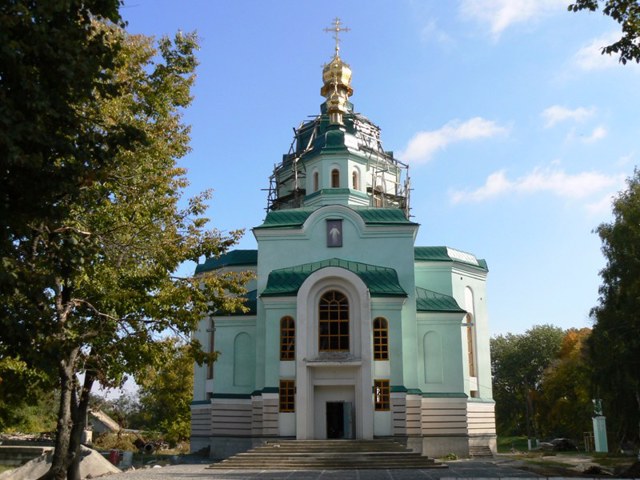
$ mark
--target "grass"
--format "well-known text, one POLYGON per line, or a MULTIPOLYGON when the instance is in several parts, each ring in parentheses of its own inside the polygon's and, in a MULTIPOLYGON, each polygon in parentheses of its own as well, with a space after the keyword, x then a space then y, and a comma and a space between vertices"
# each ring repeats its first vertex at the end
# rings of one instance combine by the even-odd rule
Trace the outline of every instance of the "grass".
POLYGON ((499 453, 508 454, 511 458, 522 461, 522 468, 544 476, 578 476, 580 471, 586 467, 578 466, 572 457, 583 458, 589 462, 584 464, 598 465, 615 474, 619 474, 627 470, 636 460, 635 456, 626 456, 615 453, 598 453, 592 452, 588 453, 576 451, 562 452, 543 451, 539 450, 528 451, 527 436, 514 436, 510 437, 497 437, 497 448, 499 453))
POLYGON ((0 464, 0 473, 16 468, 15 466, 4 465, 0 464))
POLYGON ((498 437, 497 442, 497 449, 499 453, 510 453, 514 451, 528 451, 528 444, 526 436, 511 436, 507 437, 498 437))

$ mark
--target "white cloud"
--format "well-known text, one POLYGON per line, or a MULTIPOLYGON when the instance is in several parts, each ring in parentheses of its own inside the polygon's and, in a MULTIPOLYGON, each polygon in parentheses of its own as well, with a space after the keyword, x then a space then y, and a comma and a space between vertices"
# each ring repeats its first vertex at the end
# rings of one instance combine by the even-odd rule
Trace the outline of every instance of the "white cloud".
POLYGON ((549 128, 554 126, 558 123, 568 120, 572 120, 577 122, 581 122, 594 115, 596 111, 595 108, 588 108, 580 107, 572 110, 568 108, 558 105, 554 105, 544 110, 541 115, 545 121, 545 128, 549 128))
POLYGON ((616 55, 612 55, 602 54, 602 48, 613 43, 621 36, 619 32, 613 31, 605 35, 596 38, 581 48, 573 57, 573 63, 579 68, 587 71, 611 68, 615 67, 619 65, 618 59, 616 55))
POLYGON ((608 132, 607 131, 603 126, 597 126, 592 132, 590 135, 584 138, 584 142, 588 143, 592 143, 602 139, 606 137, 608 132))
POLYGON ((605 190, 619 189, 624 183, 624 175, 609 175, 598 172, 583 172, 575 174, 568 174, 558 169, 544 169, 536 168, 530 173, 522 177, 512 180, 508 179, 504 169, 489 175, 484 185, 472 191, 460 191, 451 193, 451 200, 454 204, 467 202, 476 203, 507 194, 532 194, 544 192, 550 193, 559 197, 575 200, 581 200, 586 199, 605 190))
POLYGON ((601 216, 611 212, 612 210, 612 203, 615 193, 610 192, 598 199, 598 200, 588 203, 585 207, 588 213, 594 216, 601 216))
POLYGON ((407 146, 398 156, 402 161, 415 164, 428 162, 436 151, 443 149, 450 144, 463 141, 484 138, 488 138, 507 133, 509 129, 499 125, 493 121, 487 120, 481 117, 475 117, 463 122, 456 120, 449 122, 440 129, 433 131, 425 131, 419 132, 412 137, 407 146))
POLYGON ((567 0, 462 0, 460 4, 460 11, 463 17, 477 21, 484 24, 488 24, 491 34, 494 39, 498 39, 504 30, 513 25, 521 23, 530 22, 544 15, 556 10, 566 10, 566 5, 570 2, 567 0))
POLYGON ((435 20, 431 20, 429 23, 422 28, 421 35, 422 40, 429 43, 433 41, 438 44, 446 46, 449 46, 454 43, 450 35, 443 30, 439 28, 435 20))

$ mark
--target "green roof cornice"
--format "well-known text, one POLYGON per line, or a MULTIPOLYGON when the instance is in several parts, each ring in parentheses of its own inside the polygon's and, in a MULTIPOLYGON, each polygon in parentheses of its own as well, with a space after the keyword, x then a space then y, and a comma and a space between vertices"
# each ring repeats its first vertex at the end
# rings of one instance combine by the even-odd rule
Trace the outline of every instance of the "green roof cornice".
POLYGON ((196 274, 231 266, 253 266, 257 265, 257 250, 233 250, 216 257, 209 258, 202 264, 197 264, 195 272, 196 274))
POLYGON ((417 225, 416 223, 412 222, 406 218, 404 213, 401 209, 395 208, 360 208, 358 209, 354 209, 363 219, 367 225, 396 225, 400 224, 407 225, 417 225))
POLYGON ((279 228, 300 228, 315 209, 287 209, 283 210, 276 210, 268 212, 268 213, 262 225, 255 227, 256 229, 279 228))
POLYGON ((332 267, 344 268, 359 276, 367 286, 372 297, 407 297, 406 293, 399 283, 397 273, 394 269, 334 258, 325 260, 272 271, 269 275, 267 285, 261 296, 265 297, 288 296, 296 295, 303 282, 313 273, 323 268, 332 267))
POLYGON ((461 308, 453 297, 422 288, 416 287, 416 309, 420 312, 438 312, 461 313, 466 313, 466 311, 461 308))
MULTIPOLYGON (((308 218, 316 209, 306 209, 296 209, 276 210, 268 212, 263 224, 254 229, 292 228, 301 228, 304 223, 308 218)), ((418 225, 406 218, 403 211, 397 208, 352 208, 352 210, 360 216, 366 225, 418 225)), ((333 190, 338 193, 350 192, 350 189, 328 189, 321 191, 333 190)))
POLYGON ((488 272, 487 264, 485 260, 479 260, 472 254, 448 247, 444 246, 431 246, 429 247, 415 247, 414 252, 414 257, 417 262, 423 261, 438 262, 447 262, 458 263, 472 266, 488 272))

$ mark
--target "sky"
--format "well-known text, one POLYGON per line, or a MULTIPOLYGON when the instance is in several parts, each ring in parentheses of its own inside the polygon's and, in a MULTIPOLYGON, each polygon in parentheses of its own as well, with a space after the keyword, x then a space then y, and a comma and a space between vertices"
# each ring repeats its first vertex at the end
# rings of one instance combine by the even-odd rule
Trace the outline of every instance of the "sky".
POLYGON ((129 32, 157 36, 196 31, 200 39, 199 64, 192 105, 183 113, 185 122, 191 125, 191 152, 181 160, 191 184, 185 195, 214 189, 208 213, 212 225, 224 232, 242 228, 247 231, 237 248, 257 248, 251 229, 264 221, 269 176, 293 141, 293 129, 320 111, 321 67, 333 57, 333 35, 324 31, 337 16, 351 30, 341 34, 341 56, 352 68, 353 103, 356 109, 381 128, 383 146, 410 167, 412 220, 421 224, 415 245, 446 245, 488 260, 488 298, 490 334, 522 333, 536 325, 553 324, 564 329, 592 326, 588 311, 598 302, 599 272, 605 265, 595 227, 611 220, 611 200, 638 163, 640 130, 639 66, 635 64, 624 65, 599 51, 621 34, 619 24, 598 12, 567 12, 568 0, 271 0, 127 0, 121 10, 129 32))

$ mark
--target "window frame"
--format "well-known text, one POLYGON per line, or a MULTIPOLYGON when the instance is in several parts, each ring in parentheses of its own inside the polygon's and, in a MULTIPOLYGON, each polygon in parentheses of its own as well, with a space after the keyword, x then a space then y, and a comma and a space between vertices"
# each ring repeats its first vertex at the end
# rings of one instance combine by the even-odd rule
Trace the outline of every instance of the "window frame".
POLYGON ((337 168, 333 168, 331 171, 331 188, 340 188, 340 170, 337 168))
POLYGON ((383 317, 376 317, 373 322, 373 355, 374 361, 389 361, 389 332, 387 319, 383 317), (383 325, 376 325, 377 322, 381 323, 383 325))
POLYGON ((290 361, 295 360, 295 321, 293 317, 287 314, 280 319, 280 361, 290 361))
POLYGON ((373 388, 374 410, 377 411, 391 411, 390 398, 390 381, 387 379, 375 379, 373 388))
POLYGON ((360 179, 359 172, 355 169, 352 173, 352 189, 355 190, 359 190, 360 188, 360 179))
POLYGON ((296 389, 295 380, 289 379, 281 379, 279 383, 279 412, 284 413, 291 413, 295 412, 295 403, 296 389))
POLYGON ((349 301, 346 295, 337 290, 330 290, 323 294, 318 303, 318 348, 319 352, 350 352, 350 320, 349 301))

